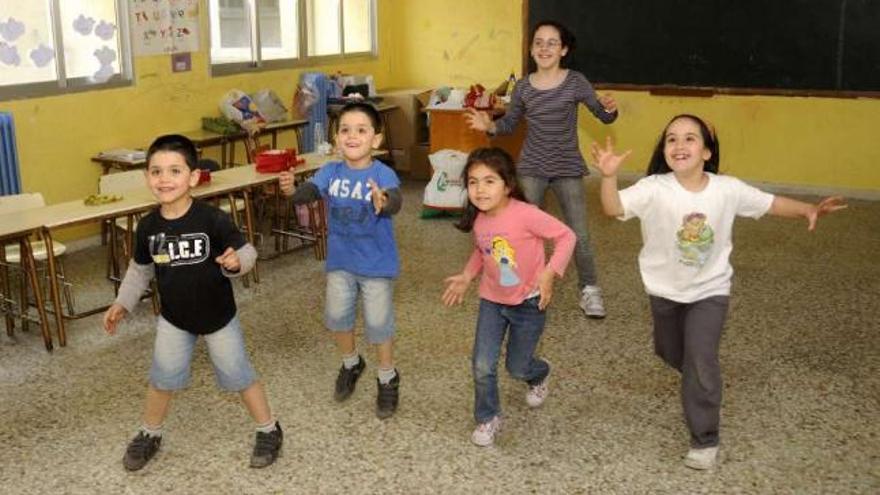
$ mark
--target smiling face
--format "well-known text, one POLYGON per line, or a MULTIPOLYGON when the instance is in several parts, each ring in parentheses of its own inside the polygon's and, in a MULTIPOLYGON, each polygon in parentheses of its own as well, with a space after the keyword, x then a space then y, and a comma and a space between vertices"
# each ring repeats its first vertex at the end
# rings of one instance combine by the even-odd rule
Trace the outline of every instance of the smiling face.
POLYGON ((365 167, 372 162, 372 150, 377 148, 381 143, 382 135, 377 133, 368 115, 359 111, 348 111, 341 116, 336 140, 337 145, 349 165, 356 168, 365 167))
POLYGON ((568 53, 568 47, 563 45, 559 31, 554 26, 544 25, 536 30, 532 40, 531 49, 531 55, 538 69, 548 70, 558 67, 562 58, 568 53))
POLYGON ((672 171, 678 175, 689 175, 702 173, 705 161, 711 157, 711 152, 705 145, 701 132, 700 126, 690 118, 679 118, 670 123, 666 130, 664 141, 664 157, 667 164, 672 171))
POLYGON ((493 215, 501 211, 509 202, 510 189, 498 173, 484 164, 478 163, 469 168, 467 180, 467 191, 470 202, 480 211, 489 215, 493 215))
POLYGON ((158 151, 152 155, 146 172, 148 187, 163 207, 175 207, 187 203, 189 199, 189 190, 197 184, 199 177, 199 171, 190 169, 183 155, 174 151, 158 151))

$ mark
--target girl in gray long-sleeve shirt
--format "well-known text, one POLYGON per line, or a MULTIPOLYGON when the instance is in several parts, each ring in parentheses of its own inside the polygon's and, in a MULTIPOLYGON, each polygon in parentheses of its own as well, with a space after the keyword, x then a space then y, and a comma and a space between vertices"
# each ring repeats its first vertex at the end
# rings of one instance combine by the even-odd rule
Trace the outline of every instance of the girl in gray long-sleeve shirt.
POLYGON ((493 134, 511 134, 523 116, 527 124, 526 139, 517 165, 520 182, 527 201, 543 207, 545 191, 548 187, 553 191, 561 208, 565 223, 576 233, 575 260, 579 274, 580 306, 587 316, 593 318, 605 318, 605 313, 601 290, 598 285, 593 254, 589 243, 583 176, 589 173, 578 145, 577 122, 578 103, 582 103, 603 123, 610 124, 618 117, 616 101, 609 95, 599 97, 583 74, 566 68, 575 46, 574 36, 562 25, 553 21, 542 21, 535 26, 531 38, 531 53, 536 70, 517 82, 506 115, 494 122, 488 114, 470 109, 467 117, 471 128, 493 134))

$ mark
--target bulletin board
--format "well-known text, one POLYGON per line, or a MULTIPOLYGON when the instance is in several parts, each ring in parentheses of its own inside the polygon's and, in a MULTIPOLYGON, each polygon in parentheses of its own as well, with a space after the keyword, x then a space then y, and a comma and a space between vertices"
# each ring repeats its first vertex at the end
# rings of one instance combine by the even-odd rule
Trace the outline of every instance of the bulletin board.
POLYGON ((141 56, 199 51, 199 0, 129 0, 129 12, 132 35, 132 47, 135 55, 141 56))

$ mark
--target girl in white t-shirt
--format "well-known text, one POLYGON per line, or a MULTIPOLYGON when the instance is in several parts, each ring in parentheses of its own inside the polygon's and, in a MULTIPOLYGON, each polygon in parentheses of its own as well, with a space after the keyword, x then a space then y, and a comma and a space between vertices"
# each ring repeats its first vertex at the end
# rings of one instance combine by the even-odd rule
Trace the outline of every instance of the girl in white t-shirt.
POLYGON ((701 118, 691 115, 678 115, 671 120, 659 138, 645 177, 626 189, 618 192, 617 179, 618 168, 630 152, 615 154, 609 137, 604 148, 594 143, 592 147, 594 162, 602 174, 601 199, 605 213, 623 220, 640 217, 643 242, 639 263, 642 280, 649 295, 653 319, 655 351, 667 364, 681 372, 681 391, 685 417, 690 433, 690 449, 684 460, 686 466, 696 469, 708 469, 716 463, 719 441, 719 422, 722 384, 718 354, 720 339, 728 307, 733 270, 728 260, 732 250, 731 233, 735 216, 758 218, 766 213, 786 217, 805 217, 808 222, 808 230, 814 230, 818 217, 846 207, 842 197, 829 197, 814 205, 766 193, 730 176, 717 175, 719 164, 719 143, 713 130, 701 118))

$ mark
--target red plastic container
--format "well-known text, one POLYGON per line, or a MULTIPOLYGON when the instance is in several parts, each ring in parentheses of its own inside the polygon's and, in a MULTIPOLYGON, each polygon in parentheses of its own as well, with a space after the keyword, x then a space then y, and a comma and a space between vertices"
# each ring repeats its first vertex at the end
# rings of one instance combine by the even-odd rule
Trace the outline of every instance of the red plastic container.
POLYGON ((196 186, 211 182, 211 174, 210 170, 203 169, 199 169, 199 179, 196 186))
POLYGON ((277 150, 269 150, 261 152, 256 156, 256 170, 261 173, 278 173, 287 170, 305 162, 303 158, 297 159, 296 150, 292 149, 279 149, 277 150))

